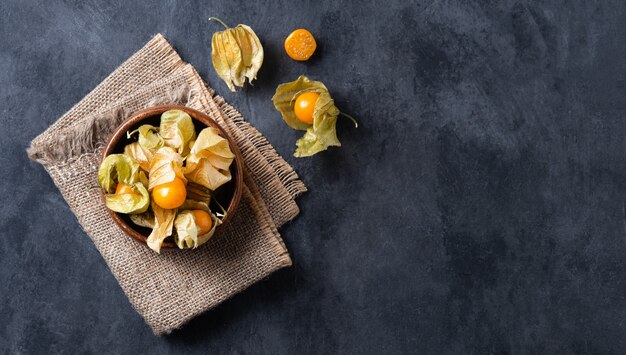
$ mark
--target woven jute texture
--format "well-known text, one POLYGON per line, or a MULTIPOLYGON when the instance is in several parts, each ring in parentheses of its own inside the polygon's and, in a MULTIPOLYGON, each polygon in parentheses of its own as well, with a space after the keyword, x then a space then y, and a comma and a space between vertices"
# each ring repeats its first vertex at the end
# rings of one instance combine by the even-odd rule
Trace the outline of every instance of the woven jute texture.
POLYGON ((158 336, 178 328, 195 316, 213 307, 278 269, 291 265, 291 260, 277 229, 300 213, 294 197, 307 190, 293 170, 276 152, 266 139, 233 108, 206 86, 193 67, 183 61, 160 33, 118 68, 89 94, 31 143, 28 153, 32 159, 41 163, 50 175, 84 230, 92 240, 132 304, 158 336), (215 120, 234 138, 244 157, 244 192, 237 212, 218 236, 196 250, 163 250, 160 255, 129 237, 113 222, 101 201, 97 184, 98 163, 103 146, 115 126, 135 111, 154 105, 172 103, 185 105, 203 112, 215 120))

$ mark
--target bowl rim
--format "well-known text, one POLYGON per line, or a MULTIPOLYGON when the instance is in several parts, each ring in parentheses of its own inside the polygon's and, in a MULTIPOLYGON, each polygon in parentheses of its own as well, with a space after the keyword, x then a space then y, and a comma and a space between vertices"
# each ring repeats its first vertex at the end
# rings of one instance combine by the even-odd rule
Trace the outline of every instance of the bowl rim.
MULTIPOLYGON (((100 166, 105 158, 113 152, 119 142, 126 134, 129 129, 144 120, 161 114, 166 111, 175 109, 184 111, 189 114, 192 118, 207 126, 216 128, 219 132, 228 142, 231 150, 235 156, 233 163, 236 170, 234 178, 234 189, 233 196, 224 216, 222 220, 222 224, 216 228, 215 234, 210 238, 213 239, 220 233, 231 219, 237 208, 241 199, 243 188, 243 160, 240 151, 233 138, 213 119, 204 113, 194 109, 185 106, 175 105, 160 105, 143 109, 136 112, 131 115, 120 124, 113 132, 108 139, 102 152, 98 166, 100 166)), ((113 220, 125 233, 137 241, 147 245, 147 237, 133 228, 121 218, 118 213, 109 209, 105 203, 106 195, 106 191, 101 188, 100 193, 103 206, 106 209, 113 220)), ((180 250, 174 242, 164 242, 161 247, 163 249, 173 249, 180 250)))

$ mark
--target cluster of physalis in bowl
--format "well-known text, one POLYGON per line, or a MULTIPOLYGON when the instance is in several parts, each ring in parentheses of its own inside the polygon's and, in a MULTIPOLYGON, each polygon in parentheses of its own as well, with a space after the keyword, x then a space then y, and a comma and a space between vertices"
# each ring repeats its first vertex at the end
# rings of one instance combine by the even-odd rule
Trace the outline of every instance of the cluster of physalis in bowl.
MULTIPOLYGON (((126 137, 117 142, 117 153, 105 154, 98 171, 98 182, 104 191, 104 200, 108 209, 124 216, 124 221, 130 221, 137 230, 145 229, 151 230, 146 239, 147 246, 159 253, 167 237, 180 249, 195 248, 207 242, 213 235, 227 213, 215 196, 220 194, 218 189, 232 180, 231 167, 235 156, 227 140, 216 127, 208 126, 197 130, 192 117, 184 110, 172 109, 161 113, 158 125, 142 124, 134 130, 125 131, 126 137)), ((123 225, 122 218, 118 216, 118 224, 123 225)))

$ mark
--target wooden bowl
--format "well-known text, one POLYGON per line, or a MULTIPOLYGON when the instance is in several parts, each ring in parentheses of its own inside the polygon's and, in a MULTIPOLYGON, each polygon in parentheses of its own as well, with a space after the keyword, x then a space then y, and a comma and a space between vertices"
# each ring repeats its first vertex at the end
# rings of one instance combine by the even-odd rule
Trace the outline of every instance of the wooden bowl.
MULTIPOLYGON (((230 167, 232 177, 231 181, 225 184, 215 191, 215 198, 219 200, 222 206, 228 206, 221 225, 217 227, 213 238, 217 237, 234 214, 242 195, 243 185, 243 161, 240 151, 232 138, 212 119, 203 113, 187 107, 174 105, 165 105, 148 108, 135 113, 123 122, 113 133, 106 144, 100 160, 100 165, 105 157, 111 154, 123 153, 125 145, 137 140, 134 138, 128 139, 126 132, 134 130, 145 123, 158 127, 160 122, 160 117, 163 112, 174 109, 181 110, 187 113, 192 117, 197 133, 209 126, 217 129, 222 137, 228 141, 231 150, 235 156, 234 160, 230 167)), ((107 208, 112 219, 127 234, 138 241, 145 244, 151 229, 135 225, 126 214, 117 213, 107 208)), ((178 248, 170 236, 162 243, 162 248, 178 248)), ((104 205, 106 193, 102 188, 101 195, 104 205)), ((210 210, 219 210, 213 203, 210 210)))

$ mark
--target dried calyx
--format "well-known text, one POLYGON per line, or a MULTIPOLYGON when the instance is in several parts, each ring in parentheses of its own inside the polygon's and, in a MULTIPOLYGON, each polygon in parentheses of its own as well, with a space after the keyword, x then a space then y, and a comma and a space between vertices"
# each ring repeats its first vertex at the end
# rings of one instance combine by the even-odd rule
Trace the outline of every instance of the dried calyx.
POLYGON ((264 55, 263 47, 254 31, 247 25, 240 24, 233 28, 228 27, 222 20, 211 16, 208 20, 213 20, 222 24, 226 29, 222 31, 215 32, 212 37, 212 63, 217 73, 220 77, 227 85, 232 92, 236 91, 235 86, 239 87, 243 87, 247 77, 249 83, 256 79, 257 73, 263 63, 264 55))

